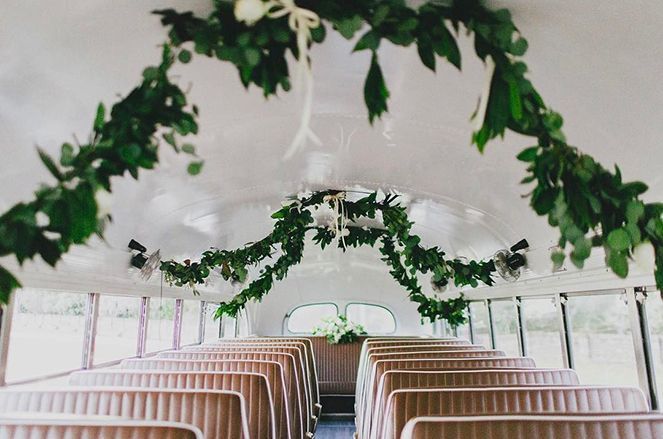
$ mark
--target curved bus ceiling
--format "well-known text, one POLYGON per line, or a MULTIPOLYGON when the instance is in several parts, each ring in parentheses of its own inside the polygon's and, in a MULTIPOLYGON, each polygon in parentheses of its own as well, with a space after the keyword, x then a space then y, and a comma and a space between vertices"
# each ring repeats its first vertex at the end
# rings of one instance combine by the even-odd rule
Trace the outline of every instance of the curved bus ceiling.
MULTIPOLYGON (((75 248, 54 271, 39 264, 28 264, 21 277, 27 286, 80 291, 157 295, 158 279, 146 285, 127 272, 126 242, 135 237, 152 251, 160 247, 163 258, 196 256, 209 246, 234 247, 265 236, 272 224, 269 216, 285 196, 303 190, 337 188, 403 192, 417 231, 428 245, 439 245, 450 254, 484 258, 524 237, 545 260, 547 250, 559 235, 531 210, 522 196, 528 189, 519 185, 525 167, 514 158, 529 142, 513 134, 489 144, 483 157, 470 143, 472 114, 484 79, 483 67, 471 52, 470 40, 463 41, 463 74, 440 62, 436 75, 422 66, 415 51, 382 44, 380 57, 391 94, 390 113, 372 127, 368 123, 362 92, 369 59, 367 53, 351 54, 352 44, 331 33, 325 44, 312 50, 315 86, 313 126, 323 145, 309 145, 287 162, 282 158, 296 129, 299 109, 295 92, 266 102, 258 89, 243 90, 233 66, 198 56, 190 65, 176 67, 181 85, 191 84, 189 99, 201 108, 200 134, 193 140, 206 163, 201 176, 186 175, 187 158, 162 147, 159 170, 142 174, 138 183, 129 178, 114 180, 113 223, 107 230, 107 243, 94 241, 88 246, 75 248)), ((53 154, 74 134, 87 136, 98 101, 109 104, 136 84, 144 66, 157 61, 165 31, 150 10, 172 6, 207 14, 209 1, 31 1, 3 0, 0 11, 0 211, 29 196, 48 175, 36 156, 36 143, 53 154)), ((663 3, 646 1, 597 3, 590 1, 521 1, 489 2, 494 6, 508 6, 531 47, 526 57, 532 78, 549 105, 564 114, 569 140, 607 165, 618 162, 626 179, 642 179, 651 186, 645 200, 663 200, 661 129, 663 101, 663 3)), ((352 249, 344 255, 311 247, 287 281, 275 288, 270 297, 291 294, 288 303, 278 304, 285 311, 294 303, 336 297, 342 300, 395 296, 401 302, 406 294, 393 282, 375 249, 352 249)), ((219 298, 230 292, 230 286, 219 283, 208 288, 204 297, 219 298)), ((166 295, 189 295, 187 290, 166 289, 166 295)), ((602 265, 600 254, 591 265, 602 265)), ((545 270, 527 276, 546 275, 545 270)))

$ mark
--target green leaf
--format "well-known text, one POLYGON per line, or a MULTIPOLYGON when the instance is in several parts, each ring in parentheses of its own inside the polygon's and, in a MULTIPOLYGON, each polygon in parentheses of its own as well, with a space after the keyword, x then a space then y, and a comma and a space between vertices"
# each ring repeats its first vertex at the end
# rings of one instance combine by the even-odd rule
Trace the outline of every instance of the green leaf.
POLYGON ((63 166, 69 166, 73 165, 74 159, 75 158, 74 153, 74 147, 68 143, 64 143, 61 148, 60 164, 63 166))
POLYGON ((151 66, 144 69, 143 73, 143 77, 145 81, 150 82, 157 80, 160 74, 158 68, 153 66, 151 66))
POLYGON ((518 85, 515 80, 508 81, 509 89, 509 99, 512 117, 516 120, 521 120, 523 116, 521 97, 518 85))
POLYGON ((514 42, 512 43, 510 52, 514 55, 517 56, 523 56, 527 50, 528 49, 528 45, 527 40, 523 38, 519 38, 514 42))
POLYGON ((103 130, 105 122, 105 106, 101 103, 100 102, 97 108, 96 114, 93 126, 95 133, 99 134, 103 130))
POLYGON ((419 56, 423 64, 427 67, 434 72, 436 71, 436 65, 435 54, 431 45, 430 41, 424 40, 419 40, 417 47, 419 56))
POLYGON ((187 144, 182 145, 181 149, 184 153, 192 155, 196 155, 195 150, 195 146, 187 143, 187 144))
POLYGON ((609 233, 607 239, 607 243, 610 248, 615 252, 621 252, 627 250, 631 245, 631 241, 629 235, 626 230, 622 229, 615 229, 609 233))
POLYGON ((517 159, 524 162, 534 162, 536 159, 538 155, 540 148, 539 146, 533 146, 528 148, 527 148, 520 153, 518 154, 517 159))
POLYGON ((53 160, 45 151, 37 147, 39 156, 42 162, 53 176, 59 181, 63 181, 64 177, 57 166, 53 160))
POLYGON ((186 64, 190 62, 192 58, 192 55, 190 51, 185 49, 183 49, 179 52, 178 57, 178 59, 181 63, 186 64))
POLYGON ((557 270, 562 267, 565 259, 565 253, 561 251, 556 251, 551 254, 551 259, 553 263, 554 267, 554 270, 557 270))
POLYGON ((378 62, 377 54, 373 52, 370 68, 365 82, 364 93, 365 102, 369 111, 369 120, 372 125, 374 119, 388 110, 387 105, 387 100, 389 96, 389 92, 386 86, 379 63, 378 62))
POLYGON ((644 216, 645 210, 644 203, 636 200, 632 200, 627 204, 626 211, 626 218, 629 223, 636 223, 644 216))
POLYGON ((626 256, 622 252, 610 251, 608 259, 608 264, 613 271, 616 275, 622 278, 626 278, 628 275, 628 262, 626 256))
POLYGON ((15 291, 16 289, 21 287, 20 283, 10 272, 0 265, 0 303, 8 304, 11 293, 15 291))
POLYGON ((350 18, 344 19, 335 23, 336 28, 343 37, 347 39, 351 39, 358 30, 363 26, 363 19, 359 15, 355 15, 350 18))
POLYGON ((187 170, 190 175, 194 176, 199 174, 202 170, 204 163, 203 161, 200 161, 196 162, 191 162, 188 166, 187 170))
POLYGON ((372 30, 365 33, 357 43, 354 48, 353 51, 369 50, 373 51, 377 50, 380 44, 380 37, 378 33, 372 30))

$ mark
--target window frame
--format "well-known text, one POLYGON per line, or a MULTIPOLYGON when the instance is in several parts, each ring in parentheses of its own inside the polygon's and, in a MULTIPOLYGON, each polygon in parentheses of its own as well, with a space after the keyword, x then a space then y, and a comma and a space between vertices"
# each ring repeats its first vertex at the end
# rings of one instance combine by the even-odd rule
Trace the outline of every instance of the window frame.
POLYGON ((323 302, 312 302, 298 305, 288 311, 285 315, 283 319, 282 326, 282 331, 284 334, 301 335, 312 335, 312 332, 294 332, 290 330, 289 326, 289 322, 292 315, 297 309, 310 306, 321 305, 333 305, 336 309, 336 315, 339 315, 340 308, 338 303, 330 301, 325 301, 323 302))
POLYGON ((348 308, 351 305, 362 305, 367 306, 378 307, 383 309, 387 311, 391 317, 393 321, 394 327, 393 331, 387 332, 372 332, 366 331, 370 335, 392 335, 398 332, 398 321, 394 313, 387 306, 380 304, 361 301, 350 301, 345 304, 344 309, 344 315, 347 316, 348 308))

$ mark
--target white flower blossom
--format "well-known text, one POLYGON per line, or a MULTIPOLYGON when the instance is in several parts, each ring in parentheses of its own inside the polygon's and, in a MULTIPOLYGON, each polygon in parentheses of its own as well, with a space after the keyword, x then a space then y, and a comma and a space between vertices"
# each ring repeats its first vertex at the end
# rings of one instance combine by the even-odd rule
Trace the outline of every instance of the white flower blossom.
POLYGON ((236 0, 234 8, 234 14, 237 20, 245 23, 250 26, 254 24, 267 14, 269 7, 268 3, 261 0, 236 0))

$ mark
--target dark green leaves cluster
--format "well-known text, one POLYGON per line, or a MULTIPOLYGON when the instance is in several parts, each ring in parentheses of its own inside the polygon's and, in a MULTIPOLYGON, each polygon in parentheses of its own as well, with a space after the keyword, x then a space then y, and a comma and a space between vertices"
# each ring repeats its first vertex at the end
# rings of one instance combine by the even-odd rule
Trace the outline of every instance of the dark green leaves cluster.
POLYGON ((417 304, 421 316, 431 320, 446 319, 453 327, 465 321, 464 311, 468 303, 462 298, 445 300, 424 295, 416 275, 431 273, 435 281, 446 285, 452 280, 457 287, 477 287, 480 281, 488 285, 494 284, 491 274, 494 270, 493 265, 488 262, 445 260, 445 253, 436 247, 428 248, 421 246, 419 236, 411 234, 412 223, 408 218, 405 208, 396 202, 398 196, 388 195, 378 202, 376 193, 372 193, 355 201, 346 200, 342 201, 348 223, 348 234, 343 240, 337 239, 332 228, 316 225, 310 210, 330 203, 325 196, 338 194, 338 191, 329 190, 317 192, 288 204, 272 215, 276 221, 272 232, 262 240, 235 250, 222 250, 212 249, 204 253, 200 262, 185 261, 181 264, 174 261, 163 262, 161 268, 169 282, 178 286, 188 285, 192 287, 205 283, 210 275, 217 270, 224 279, 244 283, 249 268, 257 265, 278 253, 278 258, 270 265, 266 265, 261 269, 258 278, 248 284, 229 301, 220 304, 216 316, 226 315, 235 316, 249 300, 260 301, 273 287, 274 282, 284 279, 291 267, 301 262, 307 232, 314 231, 313 241, 323 249, 335 242, 345 252, 347 248, 368 245, 373 247, 379 242, 382 258, 390 267, 390 272, 394 279, 407 290, 411 300, 417 304), (357 221, 363 219, 378 219, 381 213, 384 228, 358 226, 357 221))
MULTIPOLYGON (((142 82, 125 97, 113 106, 108 116, 102 103, 97 109, 88 143, 82 145, 62 144, 59 160, 54 159, 42 150, 38 151, 41 160, 55 180, 53 185, 44 185, 36 191, 32 201, 17 204, 0 216, 0 256, 14 255, 20 264, 39 255, 49 265, 54 266, 73 244, 84 244, 92 234, 102 235, 105 222, 111 218, 99 214, 96 195, 100 190, 111 191, 111 177, 129 174, 138 179, 139 169, 153 169, 158 161, 159 131, 165 129, 164 139, 178 150, 176 135, 183 136, 197 132, 196 109, 188 110, 186 98, 181 89, 170 81, 167 74, 175 59, 173 51, 167 44, 164 48, 161 64, 144 69, 142 82)), ((7 302, 12 291, 21 286, 18 280, 4 268, 0 267, 0 302, 7 302)), ((181 149, 191 154, 195 153, 192 145, 184 145, 181 149)))

